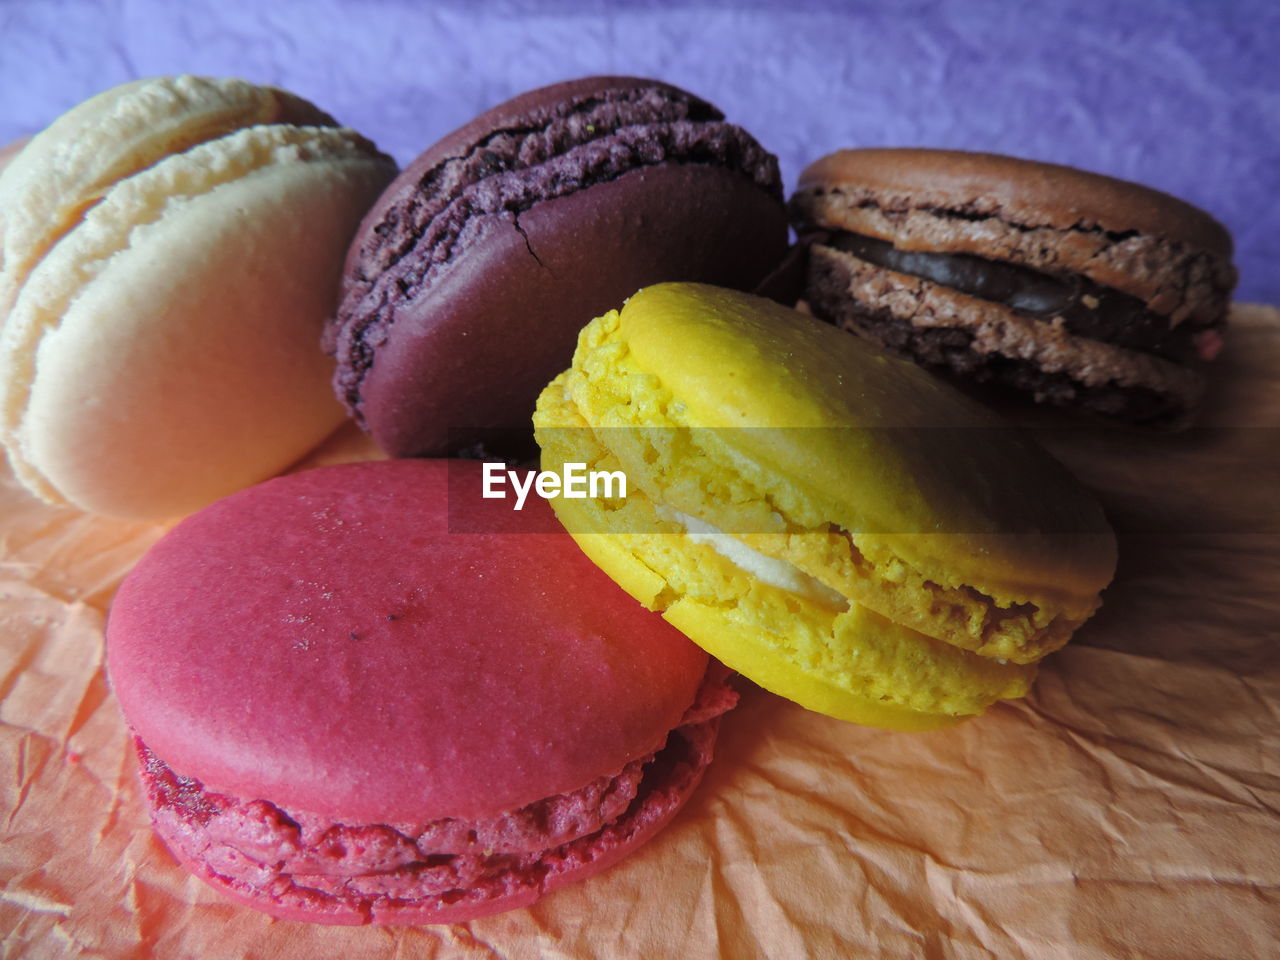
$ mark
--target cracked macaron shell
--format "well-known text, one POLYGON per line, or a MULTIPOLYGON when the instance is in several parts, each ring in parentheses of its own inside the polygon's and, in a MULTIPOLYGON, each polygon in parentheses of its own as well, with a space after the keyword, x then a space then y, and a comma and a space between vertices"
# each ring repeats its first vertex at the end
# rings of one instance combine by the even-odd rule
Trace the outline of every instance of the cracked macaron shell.
POLYGON ((288 466, 342 421, 326 383, 331 367, 314 344, 337 291, 316 277, 337 277, 349 237, 369 204, 396 172, 393 163, 357 134, 346 128, 274 124, 248 127, 175 154, 118 181, 40 259, 21 285, 0 335, 0 358, 6 371, 0 402, 1 428, 17 476, 44 499, 97 512, 145 520, 179 515, 288 466))
POLYGON ((410 166, 371 211, 348 257, 343 302, 325 340, 339 360, 334 385, 352 413, 387 451, 399 454, 436 452, 463 443, 467 429, 525 426, 540 387, 568 362, 577 330, 593 317, 643 285, 665 279, 699 279, 740 287, 752 286, 779 261, 785 248, 785 217, 775 159, 706 102, 666 84, 637 78, 595 77, 532 91, 491 110, 438 143, 410 166))

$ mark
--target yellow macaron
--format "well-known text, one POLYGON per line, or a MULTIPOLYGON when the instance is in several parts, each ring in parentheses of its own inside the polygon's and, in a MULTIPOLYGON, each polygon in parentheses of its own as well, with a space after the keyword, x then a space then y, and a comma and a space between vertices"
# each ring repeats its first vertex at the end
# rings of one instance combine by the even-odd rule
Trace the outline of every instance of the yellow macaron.
POLYGON ((628 495, 609 499, 556 499, 552 505, 584 550, 638 600, 662 613, 712 654, 760 684, 817 711, 858 722, 901 729, 942 727, 1027 691, 1038 659, 1059 646, 1092 614, 1115 569, 1115 541, 1100 508, 1060 464, 987 411, 915 367, 818 321, 760 298, 691 283, 650 286, 583 329, 572 366, 543 391, 534 420, 545 471, 576 462, 625 473, 628 495))

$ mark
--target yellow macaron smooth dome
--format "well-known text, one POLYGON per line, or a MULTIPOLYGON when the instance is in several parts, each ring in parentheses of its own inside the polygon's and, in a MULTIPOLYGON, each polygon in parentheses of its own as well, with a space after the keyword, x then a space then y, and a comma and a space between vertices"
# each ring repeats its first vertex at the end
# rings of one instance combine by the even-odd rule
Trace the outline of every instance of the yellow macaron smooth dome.
POLYGON ((979 712, 993 700, 1024 694, 1039 658, 1062 644, 1095 609, 1115 567, 1115 541, 1097 504, 1055 460, 983 409, 916 368, 818 321, 760 298, 694 284, 662 284, 645 290, 583 330, 572 367, 545 390, 534 419, 546 469, 577 460, 624 470, 631 485, 626 503, 556 500, 556 510, 587 552, 640 600, 686 626, 691 638, 762 684, 825 712, 888 726, 916 728, 979 712), (703 596, 697 584, 722 563, 743 573, 740 596, 727 588, 703 596), (789 623, 770 605, 795 612, 789 623), (867 644, 895 656, 868 653, 867 644))

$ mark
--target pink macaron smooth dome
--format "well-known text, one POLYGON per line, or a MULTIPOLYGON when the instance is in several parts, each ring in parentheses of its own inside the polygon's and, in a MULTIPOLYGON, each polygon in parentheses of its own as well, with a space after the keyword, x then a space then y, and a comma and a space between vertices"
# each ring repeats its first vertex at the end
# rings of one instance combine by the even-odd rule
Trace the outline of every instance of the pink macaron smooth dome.
POLYGON ((556 525, 546 502, 531 496, 517 513, 511 499, 481 499, 481 465, 473 462, 404 460, 326 467, 269 481, 221 501, 180 523, 150 551, 120 587, 108 624, 108 668, 123 712, 140 739, 174 771, 211 789, 349 821, 420 822, 442 817, 483 818, 574 789, 654 751, 691 705, 707 668, 707 656, 656 615, 643 610, 591 563, 556 525))

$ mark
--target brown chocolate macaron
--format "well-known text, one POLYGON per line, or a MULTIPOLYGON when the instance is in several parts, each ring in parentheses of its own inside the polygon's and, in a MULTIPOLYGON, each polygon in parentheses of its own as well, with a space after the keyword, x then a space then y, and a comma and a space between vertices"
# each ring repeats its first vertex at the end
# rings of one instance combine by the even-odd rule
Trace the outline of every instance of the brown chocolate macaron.
POLYGON ((335 389, 353 416, 388 453, 397 456, 432 455, 469 446, 500 428, 515 428, 532 438, 531 418, 538 391, 570 362, 577 334, 585 324, 643 287, 664 280, 692 280, 750 290, 786 251, 787 220, 776 159, 708 102, 670 85, 646 79, 595 76, 535 90, 495 107, 434 145, 405 170, 368 214, 347 258, 341 305, 325 339, 336 360, 335 389))
POLYGON ((1230 234, 1208 214, 1180 200, 1144 186, 1072 168, 988 154, 919 149, 861 149, 829 154, 804 170, 790 207, 793 221, 810 250, 805 295, 814 314, 938 370, 1023 391, 1048 404, 1086 410, 1128 422, 1165 425, 1185 423, 1204 389, 1200 365, 1218 352, 1235 278, 1230 234))

